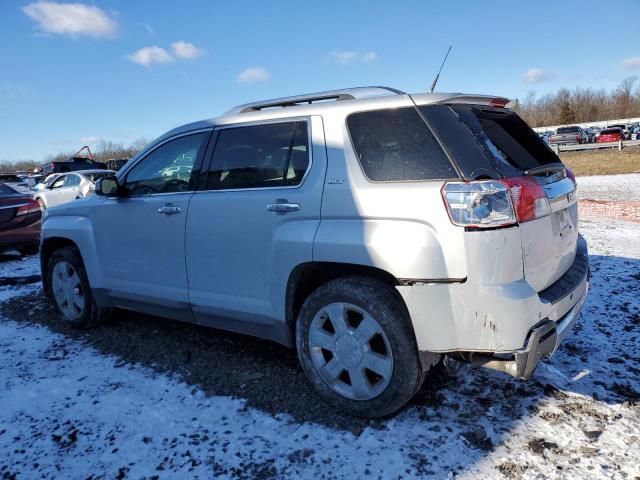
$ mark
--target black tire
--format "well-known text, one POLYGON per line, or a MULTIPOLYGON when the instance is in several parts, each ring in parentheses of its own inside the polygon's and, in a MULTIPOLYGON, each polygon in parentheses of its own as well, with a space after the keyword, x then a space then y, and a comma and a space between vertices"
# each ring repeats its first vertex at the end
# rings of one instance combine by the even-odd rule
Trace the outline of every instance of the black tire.
POLYGON ((108 320, 111 314, 111 309, 100 307, 95 302, 81 256, 78 250, 73 247, 64 247, 55 251, 50 257, 47 264, 45 288, 48 297, 63 321, 73 328, 83 329, 92 327, 103 323, 108 320), (80 286, 84 302, 81 315, 77 318, 69 319, 63 312, 57 301, 54 292, 53 274, 54 268, 58 262, 66 262, 72 266, 79 278, 80 286))
POLYGON ((24 245, 20 247, 17 248, 17 249, 21 255, 26 256, 35 255, 39 250, 39 245, 38 243, 34 243, 32 244, 24 245))
MULTIPOLYGON (((296 325, 296 344, 299 358, 304 371, 321 398, 336 408, 355 416, 375 418, 387 416, 397 411, 410 401, 420 388, 426 373, 422 369, 414 333, 410 321, 409 315, 400 297, 393 288, 378 280, 367 277, 354 276, 333 280, 321 286, 310 295, 303 304, 296 325), (309 333, 314 318, 328 305, 333 303, 345 303, 355 305, 372 316, 382 328, 390 346, 393 368, 386 387, 374 398, 362 400, 348 398, 337 392, 320 374, 314 363, 309 342, 309 333)), ((315 352, 315 359, 319 358, 315 352)))

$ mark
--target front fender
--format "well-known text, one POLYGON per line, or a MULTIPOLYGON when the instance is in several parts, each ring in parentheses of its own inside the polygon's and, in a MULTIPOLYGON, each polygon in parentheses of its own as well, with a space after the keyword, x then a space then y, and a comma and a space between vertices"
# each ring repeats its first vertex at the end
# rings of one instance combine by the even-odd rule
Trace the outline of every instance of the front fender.
POLYGON ((89 218, 79 215, 47 215, 42 225, 41 236, 41 246, 51 239, 65 239, 73 242, 77 247, 82 257, 90 284, 92 288, 100 288, 104 286, 104 281, 98 260, 97 251, 94 236, 94 231, 92 223, 89 218))

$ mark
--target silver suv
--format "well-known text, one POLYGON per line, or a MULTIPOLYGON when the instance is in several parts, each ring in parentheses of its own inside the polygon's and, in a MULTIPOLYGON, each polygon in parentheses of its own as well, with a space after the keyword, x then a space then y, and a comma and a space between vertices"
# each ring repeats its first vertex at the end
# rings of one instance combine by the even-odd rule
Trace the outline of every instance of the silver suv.
POLYGON ((45 290, 65 321, 76 327, 90 327, 107 318, 112 308, 124 308, 257 336, 297 348, 301 366, 321 397, 341 410, 360 416, 385 416, 399 409, 418 391, 428 370, 445 354, 527 379, 542 359, 552 355, 578 315, 588 290, 588 261, 585 241, 578 235, 575 177, 517 115, 506 108, 505 98, 458 94, 407 94, 391 88, 368 87, 318 93, 241 105, 219 118, 182 126, 163 135, 130 161, 113 177, 100 179, 93 197, 47 210, 42 229, 41 260, 45 290))

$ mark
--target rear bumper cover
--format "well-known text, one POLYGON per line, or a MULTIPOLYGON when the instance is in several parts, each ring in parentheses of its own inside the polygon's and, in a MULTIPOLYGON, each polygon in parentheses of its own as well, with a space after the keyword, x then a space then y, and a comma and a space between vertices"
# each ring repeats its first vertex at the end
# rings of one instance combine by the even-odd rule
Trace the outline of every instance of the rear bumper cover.
MULTIPOLYGON (((577 319, 587 295, 589 274, 587 245, 583 238, 579 237, 576 257, 574 263, 560 279, 547 289, 537 293, 523 278, 514 275, 508 283, 475 282, 471 279, 457 284, 432 284, 396 287, 404 299, 410 314, 420 351, 447 354, 490 368, 502 371, 519 378, 529 378, 540 361, 554 353, 577 319)), ((496 265, 500 265, 499 258, 489 258, 496 265)), ((503 254, 503 248, 499 249, 499 254, 503 254)))
POLYGON ((585 290, 576 304, 559 321, 545 320, 530 330, 527 343, 524 349, 513 352, 511 358, 498 357, 490 354, 469 352, 459 354, 460 358, 480 366, 504 372, 514 377, 522 379, 529 379, 540 362, 554 354, 571 329, 578 317, 587 295, 588 289, 588 281, 585 290))

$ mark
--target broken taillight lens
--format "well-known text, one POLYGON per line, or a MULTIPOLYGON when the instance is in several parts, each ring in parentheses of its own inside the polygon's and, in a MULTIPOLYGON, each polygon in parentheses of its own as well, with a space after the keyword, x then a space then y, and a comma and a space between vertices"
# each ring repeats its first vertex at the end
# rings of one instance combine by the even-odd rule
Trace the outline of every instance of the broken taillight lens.
POLYGON ((443 186, 442 195, 451 221, 456 225, 468 227, 491 228, 514 225, 516 220, 508 187, 499 181, 493 180, 483 180, 468 182, 448 182, 443 186))
POLYGON ((519 177, 499 180, 486 180, 466 182, 447 182, 442 189, 442 195, 452 223, 459 226, 483 228, 491 228, 509 226, 543 217, 549 214, 551 209, 549 200, 544 191, 531 177, 519 177))

